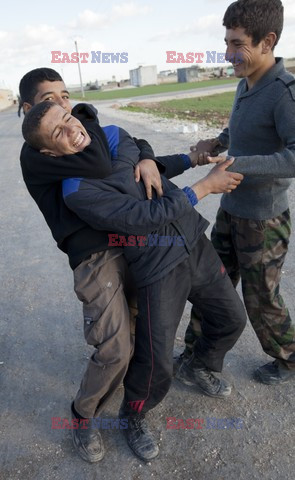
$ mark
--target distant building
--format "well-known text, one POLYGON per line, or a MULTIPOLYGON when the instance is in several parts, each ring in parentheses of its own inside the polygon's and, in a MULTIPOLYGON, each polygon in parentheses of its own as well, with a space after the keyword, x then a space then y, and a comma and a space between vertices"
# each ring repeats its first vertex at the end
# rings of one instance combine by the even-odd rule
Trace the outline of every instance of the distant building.
MULTIPOLYGON (((69 93, 80 92, 81 90, 81 84, 68 84, 67 87, 67 91, 68 89, 69 93)), ((84 83, 83 86, 84 90, 86 87, 86 86, 84 83)))
POLYGON ((293 74, 295 74, 295 59, 293 58, 289 59, 284 59, 284 63, 286 70, 293 74))
POLYGON ((7 89, 0 89, 0 110, 2 110, 9 107, 9 106, 13 105, 14 102, 13 93, 11 90, 7 89))
POLYGON ((164 71, 160 71, 158 75, 158 84, 167 84, 176 83, 178 82, 177 77, 177 71, 175 70, 162 70, 164 71))
POLYGON ((155 85, 158 83, 157 78, 157 66, 153 65, 151 66, 141 66, 135 69, 131 70, 130 71, 130 81, 131 85, 136 86, 155 85))
POLYGON ((194 67, 184 68, 178 68, 177 71, 177 78, 179 83, 183 83, 190 82, 198 81, 199 77, 199 66, 192 66, 194 67))
POLYGON ((159 72, 158 77, 165 77, 169 76, 173 75, 172 76, 176 75, 176 70, 172 70, 170 69, 168 70, 164 70, 159 72))

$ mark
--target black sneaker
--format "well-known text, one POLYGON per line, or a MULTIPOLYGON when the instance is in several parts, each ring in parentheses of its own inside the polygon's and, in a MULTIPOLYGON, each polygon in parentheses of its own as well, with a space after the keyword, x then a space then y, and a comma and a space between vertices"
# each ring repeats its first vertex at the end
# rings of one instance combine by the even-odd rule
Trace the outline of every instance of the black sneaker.
POLYGON ((130 412, 129 409, 125 409, 121 406, 119 413, 119 419, 128 419, 128 428, 122 430, 126 438, 128 444, 131 449, 141 460, 145 461, 149 461, 154 458, 159 454, 159 448, 155 439, 148 427, 145 419, 145 415, 140 413, 134 412, 130 412))
POLYGON ((177 356, 173 357, 173 376, 175 376, 182 364, 184 360, 190 358, 191 354, 191 352, 189 352, 185 349, 182 353, 177 356))
MULTIPOLYGON (((90 463, 100 462, 103 458, 105 453, 103 442, 100 434, 98 429, 93 429, 91 423, 91 418, 88 423, 80 419, 79 422, 79 427, 76 429, 72 429, 72 433, 73 443, 78 453, 82 459, 90 463)), ((78 419, 73 409, 73 402, 71 408, 72 419, 78 419)))
POLYGON ((176 374, 176 378, 186 385, 192 386, 196 386, 205 394, 212 397, 219 398, 224 398, 228 397, 231 393, 231 387, 226 381, 215 376, 202 362, 195 358, 193 354, 189 360, 183 361, 182 365, 176 374))
POLYGON ((255 370, 255 377, 262 383, 270 385, 274 385, 287 382, 288 381, 295 377, 295 370, 290 370, 283 366, 279 361, 275 360, 275 361, 271 362, 260 367, 255 370))

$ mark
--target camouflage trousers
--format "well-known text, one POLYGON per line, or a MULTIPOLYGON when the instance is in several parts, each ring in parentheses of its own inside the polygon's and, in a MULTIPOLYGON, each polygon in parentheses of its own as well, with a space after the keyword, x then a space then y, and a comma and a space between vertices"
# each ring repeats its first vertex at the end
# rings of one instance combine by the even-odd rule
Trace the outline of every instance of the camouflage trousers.
MULTIPOLYGON (((279 290, 279 285, 282 268, 288 248, 291 226, 289 209, 275 218, 261 221, 241 218, 232 216, 220 208, 217 213, 216 222, 212 230, 211 240, 223 263, 235 288, 241 278, 243 297, 248 316, 264 351, 269 355, 279 360, 286 368, 295 369, 295 328, 279 290)), ((191 319, 186 331, 185 338, 186 348, 184 354, 189 355, 192 351, 194 342, 201 333, 202 320, 199 312, 192 310, 191 319)))

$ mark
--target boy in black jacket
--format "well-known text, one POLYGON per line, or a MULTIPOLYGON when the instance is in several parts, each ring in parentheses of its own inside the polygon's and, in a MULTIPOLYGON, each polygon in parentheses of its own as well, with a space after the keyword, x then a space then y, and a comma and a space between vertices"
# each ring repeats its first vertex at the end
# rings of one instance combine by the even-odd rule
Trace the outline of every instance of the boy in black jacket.
MULTIPOLYGON (((230 160, 216 167, 203 179, 192 186, 180 190, 162 175, 163 197, 147 201, 143 185, 134 181, 134 170, 139 158, 139 150, 132 138, 123 130, 114 126, 105 127, 102 132, 94 118, 86 120, 83 124, 50 101, 33 108, 24 121, 23 134, 28 143, 45 154, 54 155, 68 155, 69 164, 80 154, 87 156, 88 149, 92 152, 102 136, 106 135, 112 158, 112 173, 102 180, 77 178, 63 180, 63 193, 66 204, 95 229, 107 229, 130 237, 122 241, 124 253, 138 289, 138 315, 136 327, 135 352, 124 380, 125 394, 119 415, 128 418, 128 428, 125 432, 129 446, 142 459, 149 460, 158 454, 158 447, 145 422, 145 413, 156 406, 165 396, 170 386, 172 374, 172 357, 174 337, 187 299, 201 310, 204 316, 203 334, 196 346, 195 356, 191 364, 190 384, 196 384, 202 389, 205 382, 200 373, 204 368, 220 372, 225 354, 234 344, 245 326, 246 316, 241 302, 230 281, 218 256, 204 234, 208 224, 193 207, 198 201, 209 193, 234 190, 243 177, 238 174, 226 172, 226 167, 230 165, 230 160)), ((231 393, 227 382, 215 378, 211 391, 205 393, 223 398, 231 393)), ((87 334, 90 338, 97 323, 90 319, 87 328, 87 334)), ((87 111, 90 107, 81 105, 87 111)))
MULTIPOLYGON (((109 247, 107 233, 93 229, 68 208, 63 201, 61 183, 63 178, 81 175, 91 178, 104 177, 110 170, 110 156, 106 140, 103 135, 98 142, 95 156, 87 154, 87 162, 83 161, 83 156, 78 157, 70 165, 66 158, 42 155, 25 143, 22 148, 20 161, 24 180, 28 190, 41 211, 59 248, 68 255, 70 264, 74 274, 74 287, 78 297, 83 303, 83 309, 85 330, 89 319, 95 319, 100 326, 89 341, 96 348, 88 364, 78 392, 72 406, 72 413, 79 418, 91 418, 100 414, 110 400, 125 377, 133 347, 133 341, 130 335, 130 322, 136 314, 136 293, 121 249, 109 247), (100 162, 97 161, 97 151, 100 155, 100 162)), ((56 71, 46 68, 38 68, 27 73, 20 82, 20 91, 21 105, 25 114, 35 105, 46 100, 53 100, 68 112, 72 111, 69 94, 61 77, 56 71)), ((98 430, 74 430, 74 444, 83 459, 90 462, 96 462, 102 459, 104 454, 103 442, 98 430)), ((160 178, 153 153, 147 142, 138 140, 142 160, 139 164, 140 175, 145 179, 147 187, 147 196, 151 195, 152 185, 161 194, 160 178)), ((78 115, 77 110, 74 106, 73 112, 78 115)))
MULTIPOLYGON (((88 342, 96 348, 90 360, 82 380, 80 388, 72 405, 72 413, 78 418, 90 418, 100 415, 122 381, 127 370, 134 341, 130 336, 130 323, 136 315, 136 303, 135 286, 130 276, 125 259, 120 248, 113 248, 109 244, 107 234, 92 228, 82 220, 65 205, 62 195, 61 179, 75 176, 84 176, 88 178, 103 178, 110 170, 109 153, 102 135, 95 155, 87 154, 87 162, 82 155, 76 157, 74 162, 69 163, 66 157, 54 157, 41 154, 25 143, 22 148, 20 161, 24 180, 29 192, 39 207, 60 249, 68 255, 70 264, 74 274, 74 288, 78 297, 83 303, 84 325, 85 336, 88 342), (90 338, 87 334, 87 323, 94 320, 97 326, 90 338), (100 152, 100 162, 96 157, 100 152)), ((69 94, 61 77, 56 71, 46 68, 40 68, 28 72, 20 81, 20 94, 21 106, 26 114, 32 106, 48 100, 53 100, 69 113, 72 109, 69 99, 69 94)), ((140 160, 135 169, 136 177, 142 176, 146 186, 147 198, 151 198, 152 187, 161 195, 161 184, 158 168, 165 169, 170 176, 179 175, 186 168, 197 165, 192 155, 172 155, 166 165, 161 164, 146 141, 135 140, 141 151, 140 160)), ((83 459, 90 462, 102 460, 104 453, 103 443, 99 431, 86 430, 73 430, 74 445, 83 459)), ((214 379, 209 371, 206 375, 209 390, 214 379)), ((74 107, 73 114, 79 116, 79 107, 74 107)), ((93 111, 82 114, 92 118, 93 111)))

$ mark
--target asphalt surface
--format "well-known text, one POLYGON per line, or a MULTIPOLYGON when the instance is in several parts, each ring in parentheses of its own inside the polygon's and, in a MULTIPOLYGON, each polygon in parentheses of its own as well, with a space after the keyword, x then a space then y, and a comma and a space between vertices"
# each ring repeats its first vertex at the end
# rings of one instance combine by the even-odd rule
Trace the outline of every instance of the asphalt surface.
MULTIPOLYGON (((102 432, 106 449, 105 458, 98 464, 90 465, 79 459, 72 446, 70 431, 51 429, 52 417, 69 418, 70 402, 74 397, 91 350, 83 339, 81 306, 73 291, 73 280, 66 256, 57 249, 43 218, 27 192, 23 182, 19 164, 19 152, 22 144, 21 123, 13 109, 0 113, 1 163, 0 216, 1 281, 2 285, 0 327, 0 476, 1 480, 148 480, 152 479, 215 480, 290 480, 294 478, 294 403, 295 381, 271 388, 253 381, 253 369, 271 359, 263 353, 256 337, 249 324, 232 351, 227 354, 223 374, 233 384, 233 392, 229 400, 219 400, 206 397, 193 388, 184 386, 175 380, 166 398, 147 418, 160 444, 160 456, 148 465, 133 457, 120 430, 106 430, 102 432), (170 430, 166 428, 166 417, 204 419, 203 428, 170 430), (234 419, 237 428, 207 428, 210 422, 217 426, 215 419, 234 419)), ((120 112, 120 124, 134 135, 149 140, 158 154, 186 151, 190 141, 186 136, 173 132, 161 132, 150 122, 124 121, 120 112)), ((293 234, 280 288, 294 318, 295 243, 293 234)), ((219 200, 218 196, 210 196, 197 207, 213 223, 219 200)), ((187 172, 176 180, 180 186, 188 185, 208 171, 208 167, 187 172)), ((121 388, 105 413, 105 418, 116 418, 123 392, 121 388)), ((183 334, 188 320, 188 307, 183 317, 176 339, 176 348, 181 352, 183 334)), ((116 112, 100 114, 102 124, 115 123, 116 112)), ((289 196, 294 221, 295 189, 291 186, 289 196)), ((219 427, 225 424, 220 420, 219 427)))

